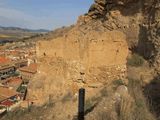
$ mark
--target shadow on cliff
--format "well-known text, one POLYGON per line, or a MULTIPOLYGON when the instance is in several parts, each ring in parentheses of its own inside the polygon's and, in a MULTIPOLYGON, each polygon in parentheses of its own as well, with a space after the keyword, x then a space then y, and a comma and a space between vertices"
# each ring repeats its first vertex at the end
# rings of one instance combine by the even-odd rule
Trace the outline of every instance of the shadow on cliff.
POLYGON ((155 112, 155 114, 159 119, 160 117, 160 76, 156 77, 149 83, 149 84, 144 87, 144 93, 146 97, 147 98, 149 103, 150 109, 154 114, 155 112))
POLYGON ((153 43, 152 42, 148 40, 148 35, 149 37, 148 33, 149 35, 148 31, 147 26, 141 26, 143 25, 140 26, 139 37, 138 44, 136 48, 136 52, 143 56, 146 60, 149 60, 154 58, 154 53, 153 55, 154 52, 154 48, 155 50, 153 43))
POLYGON ((143 3, 140 2, 142 1, 131 1, 133 2, 125 3, 125 5, 118 5, 113 9, 117 9, 120 10, 121 14, 125 16, 133 16, 138 13, 140 13, 142 8, 143 8, 143 3))

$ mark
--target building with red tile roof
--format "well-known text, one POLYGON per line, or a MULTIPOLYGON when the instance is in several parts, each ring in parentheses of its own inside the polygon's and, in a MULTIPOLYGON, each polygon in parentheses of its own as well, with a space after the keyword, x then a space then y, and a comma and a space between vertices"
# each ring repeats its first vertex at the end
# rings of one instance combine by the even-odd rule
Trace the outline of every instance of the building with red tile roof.
POLYGON ((9 98, 13 96, 20 94, 14 90, 10 89, 7 87, 0 86, 0 96, 3 97, 9 98))
POLYGON ((14 103, 13 102, 9 100, 6 100, 0 103, 2 104, 0 105, 9 107, 12 106, 14 103))
POLYGON ((37 64, 35 63, 33 63, 28 66, 23 67, 18 70, 31 73, 33 73, 33 74, 37 72, 37 64))
POLYGON ((12 78, 7 81, 7 85, 11 86, 15 85, 19 84, 18 85, 22 83, 22 79, 18 77, 14 77, 12 78))
POLYGON ((21 78, 19 77, 12 77, 8 79, 1 83, 4 85, 11 88, 16 91, 18 88, 22 83, 23 82, 21 78))
POLYGON ((20 96, 18 92, 15 91, 10 89, 7 87, 5 87, 1 86, 0 89, 0 106, 4 106, 9 107, 13 105, 15 100, 20 100, 20 97, 18 96, 20 96))
POLYGON ((23 59, 16 61, 13 62, 16 68, 20 68, 28 65, 28 61, 23 59))
POLYGON ((0 80, 5 79, 11 77, 12 77, 16 70, 17 69, 22 67, 27 66, 28 62, 28 61, 23 59, 15 61, 13 61, 7 58, 0 56, 0 80))
POLYGON ((33 78, 33 77, 37 72, 37 64, 35 63, 30 64, 29 66, 23 67, 19 69, 20 72, 23 80, 29 80, 33 78))
POLYGON ((0 56, 0 64, 6 64, 10 62, 11 62, 10 59, 0 56))
POLYGON ((5 79, 9 77, 15 72, 15 68, 14 65, 11 60, 1 56, 0 59, 0 80, 3 79, 5 79))

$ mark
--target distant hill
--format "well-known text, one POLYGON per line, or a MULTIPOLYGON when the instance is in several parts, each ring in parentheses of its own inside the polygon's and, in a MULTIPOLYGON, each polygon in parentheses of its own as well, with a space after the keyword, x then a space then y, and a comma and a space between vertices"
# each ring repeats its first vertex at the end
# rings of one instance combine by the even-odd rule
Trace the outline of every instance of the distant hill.
POLYGON ((34 30, 32 29, 28 29, 16 27, 6 27, 0 26, 0 42, 7 42, 12 41, 10 42, 14 41, 21 40, 32 37, 47 33, 48 31, 49 33, 49 30, 41 29, 34 30))
POLYGON ((27 32, 39 32, 37 33, 42 32, 49 32, 49 30, 43 29, 29 29, 25 28, 13 27, 6 27, 0 26, 0 30, 13 30, 27 32))
MULTIPOLYGON (((64 34, 66 34, 75 26, 73 25, 69 26, 64 26, 60 28, 55 29, 51 31, 47 32, 43 34, 37 34, 28 38, 23 38, 23 41, 42 41, 45 40, 43 41, 48 40, 52 40, 54 38, 55 40, 55 38, 64 36, 64 34)), ((39 31, 41 31, 40 29, 39 31)))

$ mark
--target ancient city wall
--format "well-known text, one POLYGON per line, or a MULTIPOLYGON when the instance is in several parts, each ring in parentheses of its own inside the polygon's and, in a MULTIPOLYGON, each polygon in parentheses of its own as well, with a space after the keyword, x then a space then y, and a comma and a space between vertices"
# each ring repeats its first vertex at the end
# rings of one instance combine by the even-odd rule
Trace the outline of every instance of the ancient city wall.
POLYGON ((88 81, 93 80, 95 79, 91 76, 102 74, 97 72, 102 72, 102 71, 108 74, 107 77, 109 80, 109 77, 113 79, 118 79, 119 76, 124 77, 125 75, 124 76, 126 69, 126 60, 128 53, 128 49, 125 36, 123 33, 117 31, 111 32, 109 31, 105 33, 100 33, 96 31, 92 31, 87 33, 88 34, 83 35, 79 32, 71 31, 71 32, 63 37, 58 38, 50 41, 41 41, 37 43, 37 55, 41 66, 39 70, 44 72, 48 69, 45 61, 43 66, 43 62, 40 62, 40 59, 51 58, 47 60, 50 61, 54 61, 58 63, 59 63, 56 58, 64 60, 63 61, 63 65, 61 64, 63 71, 60 76, 65 76, 62 78, 66 79, 70 79, 74 80, 82 78, 81 77, 80 73, 85 73, 85 79, 88 79, 88 81), (92 71, 96 71, 95 73, 92 71))
POLYGON ((38 58, 45 57, 45 56, 52 57, 60 57, 67 61, 74 61, 81 62, 85 68, 95 67, 102 66, 106 66, 119 65, 126 64, 126 58, 128 54, 128 48, 125 39, 126 39, 123 33, 115 31, 113 32, 103 33, 99 33, 95 31, 89 33, 82 37, 78 35, 76 37, 75 33, 71 33, 64 37, 61 37, 57 39, 54 39, 50 41, 42 41, 38 43, 37 44, 37 52, 38 58))
POLYGON ((70 89, 74 93, 81 87, 98 87, 102 85, 111 83, 114 80, 122 78, 125 78, 126 68, 126 60, 128 53, 128 49, 126 40, 125 35, 121 32, 115 31, 111 32, 111 31, 101 33, 97 31, 90 31, 85 34, 77 30, 72 30, 66 35, 62 37, 48 41, 41 41, 37 43, 37 55, 39 67, 38 69, 38 73, 32 81, 32 84, 30 84, 29 89, 30 97, 41 101, 38 102, 41 102, 54 92, 54 97, 59 96, 63 93, 65 93, 66 89, 70 89), (43 94, 38 94, 41 92, 43 94), (34 92, 31 90, 34 89, 34 92))

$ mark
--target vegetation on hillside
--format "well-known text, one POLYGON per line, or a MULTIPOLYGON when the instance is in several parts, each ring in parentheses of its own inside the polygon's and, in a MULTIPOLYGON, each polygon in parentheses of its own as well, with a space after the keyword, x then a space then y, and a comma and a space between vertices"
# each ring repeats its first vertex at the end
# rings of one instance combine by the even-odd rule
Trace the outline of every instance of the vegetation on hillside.
POLYGON ((143 65, 145 60, 144 59, 143 57, 139 55, 134 53, 129 59, 128 57, 127 63, 128 65, 136 67, 139 67, 143 65))

